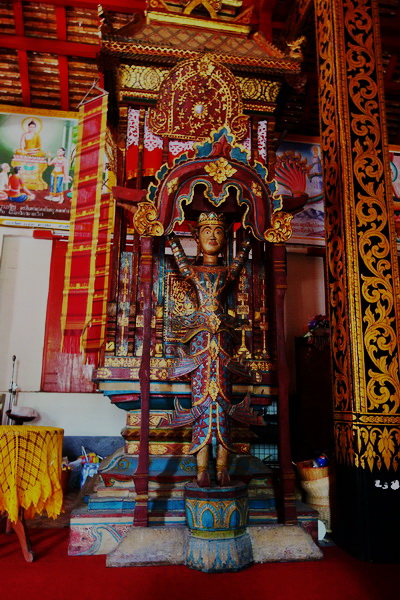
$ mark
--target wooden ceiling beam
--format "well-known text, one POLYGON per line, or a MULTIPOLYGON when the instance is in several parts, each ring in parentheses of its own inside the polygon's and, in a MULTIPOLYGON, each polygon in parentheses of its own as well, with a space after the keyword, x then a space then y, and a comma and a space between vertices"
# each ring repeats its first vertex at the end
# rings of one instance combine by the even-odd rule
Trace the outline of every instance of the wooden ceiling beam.
MULTIPOLYGON (((18 65, 20 76, 22 100, 25 106, 31 106, 31 96, 29 74, 28 59, 26 50, 17 47, 18 65)), ((14 1, 13 7, 14 19, 16 35, 23 37, 25 33, 23 9, 21 0, 14 1)))
MULTIPOLYGON (((69 82, 68 59, 65 55, 58 55, 58 68, 60 80, 60 95, 61 109, 67 112, 70 108, 69 95, 69 82)), ((56 14, 57 37, 59 41, 66 41, 67 37, 67 31, 66 10, 64 6, 57 6, 55 10, 56 14)))
POLYGON ((64 56, 74 56, 84 58, 96 58, 97 54, 100 50, 100 44, 86 44, 53 39, 45 39, 28 36, 0 35, 0 47, 11 49, 54 54, 64 56))
POLYGON ((23 36, 25 32, 24 29, 24 18, 23 14, 22 1, 19 1, 19 0, 14 2, 13 9, 16 35, 23 36))
POLYGON ((66 11, 64 6, 57 6, 55 10, 56 16, 57 36, 58 40, 65 41, 67 40, 67 34, 66 15, 66 11))
POLYGON ((276 4, 276 0, 256 0, 255 5, 255 19, 258 20, 259 29, 265 36, 268 41, 272 42, 272 28, 273 30, 272 14, 276 4))
MULTIPOLYGON (((102 8, 114 12, 118 12, 132 14, 136 12, 143 12, 146 8, 146 0, 106 0, 101 3, 102 8)), ((40 0, 40 4, 46 4, 56 6, 97 9, 98 5, 100 4, 99 0, 40 0)), ((30 3, 37 4, 37 0, 30 3)))

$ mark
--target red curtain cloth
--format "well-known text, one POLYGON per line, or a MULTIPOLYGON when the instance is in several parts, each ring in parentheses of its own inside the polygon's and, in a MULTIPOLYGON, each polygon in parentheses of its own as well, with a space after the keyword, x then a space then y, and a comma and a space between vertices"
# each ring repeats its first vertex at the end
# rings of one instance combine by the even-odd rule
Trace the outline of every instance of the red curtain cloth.
POLYGON ((95 387, 92 380, 93 365, 83 364, 83 358, 81 353, 73 354, 60 351, 62 339, 61 315, 63 296, 65 261, 68 244, 66 240, 56 239, 53 242, 50 270, 48 299, 47 305, 45 335, 43 355, 41 390, 47 392, 74 392, 78 393, 93 392, 95 387))
MULTIPOLYGON (((147 112, 145 116, 143 139, 143 153, 142 174, 145 176, 154 176, 162 164, 163 145, 163 141, 161 137, 154 135, 148 126, 147 121, 147 112)), ((128 114, 126 168, 127 180, 138 176, 138 168, 139 150, 138 152, 140 134, 139 131, 139 121, 140 111, 137 109, 129 109, 128 114)))

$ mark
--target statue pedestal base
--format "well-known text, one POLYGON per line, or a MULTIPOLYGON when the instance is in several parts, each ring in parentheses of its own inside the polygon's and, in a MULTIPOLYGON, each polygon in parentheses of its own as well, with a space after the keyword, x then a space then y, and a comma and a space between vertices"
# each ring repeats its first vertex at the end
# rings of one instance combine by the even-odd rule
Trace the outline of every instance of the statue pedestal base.
POLYGON ((212 537, 199 537, 189 534, 188 547, 185 561, 185 565, 191 568, 205 572, 217 572, 238 571, 249 566, 254 562, 250 537, 248 533, 244 533, 239 536, 235 535, 230 538, 224 538, 216 532, 212 537))
POLYGON ((246 531, 249 509, 249 505, 246 485, 240 482, 236 482, 226 487, 211 487, 203 488, 194 483, 185 485, 185 506, 186 520, 190 531, 185 564, 191 568, 207 572, 236 571, 248 566, 253 562, 252 549, 249 535, 246 531))
POLYGON ((303 526, 287 525, 247 526, 248 514, 247 486, 242 483, 233 483, 229 486, 221 487, 200 488, 196 483, 188 483, 184 490, 187 527, 130 527, 125 536, 107 555, 106 564, 110 567, 168 565, 178 565, 183 564, 191 568, 205 572, 230 572, 237 571, 256 563, 309 560, 320 560, 323 554, 303 526))
POLYGON ((225 561, 225 568, 221 568, 222 563, 216 563, 214 558, 216 554, 214 541, 193 539, 186 527, 130 527, 125 536, 106 556, 106 567, 173 565, 186 565, 195 569, 208 572, 234 571, 247 565, 274 562, 287 562, 319 560, 323 558, 322 550, 314 543, 311 536, 301 525, 271 525, 250 527, 246 529, 246 540, 229 540, 229 545, 219 544, 218 557, 223 560, 225 550, 230 549, 230 559, 225 561), (248 553, 247 541, 249 540, 251 557, 248 553), (232 564, 241 566, 233 569, 232 564), (209 567, 216 564, 218 569, 209 567))

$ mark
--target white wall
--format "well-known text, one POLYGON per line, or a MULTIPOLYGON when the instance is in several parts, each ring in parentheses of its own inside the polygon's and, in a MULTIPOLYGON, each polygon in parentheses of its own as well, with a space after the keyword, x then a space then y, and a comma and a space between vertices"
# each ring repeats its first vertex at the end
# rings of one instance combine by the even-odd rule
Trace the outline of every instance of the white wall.
POLYGON ((20 387, 27 391, 35 391, 40 389, 41 367, 43 348, 43 325, 45 320, 48 290, 49 269, 51 249, 51 240, 36 240, 32 237, 4 236, 0 272, 0 329, 1 333, 0 352, 0 363, 3 367, 0 376, 0 389, 6 389, 9 383, 9 375, 11 371, 12 355, 16 355, 15 374, 20 387))
POLYGON ((126 412, 116 407, 101 393, 88 393, 84 394, 70 393, 50 393, 40 392, 32 393, 18 392, 18 404, 22 406, 29 406, 35 408, 41 417, 35 420, 33 424, 60 427, 64 428, 64 436, 118 436, 126 423, 126 412))
MULTIPOLYGON (((110 401, 100 393, 88 394, 61 394, 40 392, 45 323, 52 244, 51 240, 33 239, 31 230, 0 228, 0 366, 0 393, 7 393, 10 383, 12 368, 12 356, 16 355, 14 379, 18 385, 17 404, 21 406, 28 406, 36 409, 40 417, 34 421, 34 424, 63 427, 67 436, 117 436, 125 424, 126 416, 125 412, 111 405, 110 401)), ((6 396, 6 409, 8 400, 6 396)))

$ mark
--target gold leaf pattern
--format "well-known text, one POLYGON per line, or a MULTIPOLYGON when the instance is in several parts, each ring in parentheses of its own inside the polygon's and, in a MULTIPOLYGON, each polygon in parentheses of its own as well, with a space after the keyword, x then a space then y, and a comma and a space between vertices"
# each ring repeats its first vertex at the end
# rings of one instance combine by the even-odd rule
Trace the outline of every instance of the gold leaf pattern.
POLYGON ((378 76, 379 51, 375 52, 374 29, 377 25, 377 10, 373 3, 360 0, 338 1, 316 0, 317 41, 320 58, 320 105, 326 210, 327 253, 330 314, 332 330, 336 452, 338 462, 371 470, 375 468, 398 469, 400 428, 387 422, 388 415, 398 416, 400 409, 400 393, 397 319, 400 314, 397 269, 397 254, 388 214, 390 183, 382 134, 385 127, 384 116, 380 109, 383 99, 378 76), (353 420, 344 421, 350 410, 353 420), (370 424, 360 425, 354 420, 361 420, 370 424))
POLYGON ((271 228, 267 229, 264 233, 264 237, 266 241, 273 243, 278 243, 287 241, 291 237, 292 233, 291 221, 293 217, 293 215, 289 213, 281 212, 277 212, 272 214, 271 221, 271 228))
POLYGON ((135 230, 139 235, 146 236, 160 236, 164 234, 164 229, 161 223, 156 220, 158 215, 156 208, 151 202, 143 202, 138 204, 138 208, 134 215, 133 222, 135 230))

